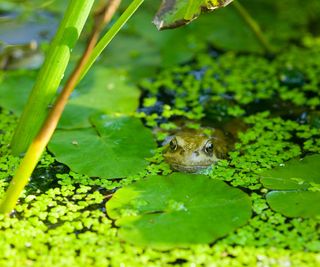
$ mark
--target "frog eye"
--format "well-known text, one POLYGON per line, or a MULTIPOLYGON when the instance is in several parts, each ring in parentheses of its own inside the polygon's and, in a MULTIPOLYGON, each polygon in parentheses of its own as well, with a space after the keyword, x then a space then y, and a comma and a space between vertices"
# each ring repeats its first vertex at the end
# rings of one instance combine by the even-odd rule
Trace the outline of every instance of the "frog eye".
POLYGON ((171 139, 170 144, 169 142, 170 148, 173 152, 174 151, 176 150, 178 146, 176 138, 172 138, 174 139, 171 139))
POLYGON ((207 142, 204 147, 204 149, 205 153, 210 154, 212 154, 213 150, 213 145, 211 141, 210 140, 208 141, 207 142))

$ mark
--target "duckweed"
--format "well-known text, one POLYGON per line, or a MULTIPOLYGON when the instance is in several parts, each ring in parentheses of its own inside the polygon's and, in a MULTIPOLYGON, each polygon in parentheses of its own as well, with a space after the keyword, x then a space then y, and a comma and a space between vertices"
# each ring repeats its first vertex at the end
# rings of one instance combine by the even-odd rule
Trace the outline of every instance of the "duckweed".
MULTIPOLYGON (((123 179, 103 179, 99 177, 91 177, 75 172, 56 162, 53 156, 47 152, 43 156, 14 212, 8 218, 0 214, 0 266, 165 266, 316 266, 320 265, 320 243, 319 220, 308 218, 288 218, 270 209, 265 197, 269 190, 263 187, 259 179, 261 172, 275 167, 295 157, 302 157, 307 154, 320 153, 320 129, 313 122, 317 115, 319 93, 317 89, 320 59, 318 49, 305 50, 294 47, 274 59, 229 53, 213 58, 206 54, 200 54, 192 64, 163 71, 155 80, 144 80, 140 85, 147 97, 140 108, 138 116, 149 126, 154 127, 156 139, 162 143, 168 131, 177 127, 180 119, 188 119, 192 128, 210 122, 217 123, 241 115, 248 126, 247 130, 241 133, 233 151, 229 153, 229 159, 219 161, 207 174, 211 179, 219 179, 248 193, 252 201, 253 214, 248 223, 212 244, 191 245, 187 248, 173 248, 168 251, 161 251, 147 247, 134 246, 119 239, 119 230, 105 213, 105 203, 118 188, 151 175, 166 175, 172 172, 163 159, 160 146, 148 161, 149 165, 141 172, 132 174, 123 179), (46 181, 46 186, 40 186, 46 181)), ((0 115, 0 193, 3 193, 19 162, 18 158, 11 156, 8 145, 17 120, 14 115, 2 108, 0 115)))
POLYGON ((277 115, 297 117, 304 110, 315 110, 320 104, 320 94, 318 89, 319 51, 317 47, 311 50, 304 50, 293 47, 274 59, 248 55, 238 55, 232 52, 228 52, 217 58, 206 54, 199 55, 195 63, 191 66, 175 67, 161 72, 156 80, 144 80, 140 85, 147 93, 148 97, 153 99, 153 107, 149 101, 147 108, 149 117, 147 124, 153 127, 160 118, 168 118, 176 116, 183 116, 189 119, 197 120, 205 117, 211 120, 220 120, 228 116, 233 117, 269 110, 277 115), (201 80, 192 70, 201 69, 201 80), (158 106, 157 112, 152 111, 156 105, 158 106), (157 113, 157 118, 151 117, 157 113), (159 107, 162 103, 162 108, 159 107))

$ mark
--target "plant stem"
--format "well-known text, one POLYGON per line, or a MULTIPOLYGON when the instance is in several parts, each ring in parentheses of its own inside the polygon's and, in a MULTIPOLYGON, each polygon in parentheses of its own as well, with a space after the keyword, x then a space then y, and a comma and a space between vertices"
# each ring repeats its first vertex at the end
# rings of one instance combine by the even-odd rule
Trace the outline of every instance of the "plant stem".
POLYGON ((19 155, 25 151, 39 130, 45 119, 49 110, 49 105, 55 95, 64 73, 70 58, 70 53, 78 39, 95 0, 71 0, 55 36, 52 41, 50 46, 44 63, 41 68, 34 86, 20 119, 11 142, 11 150, 14 155, 19 155))
MULTIPOLYGON (((110 42, 123 26, 135 12, 144 1, 145 0, 134 0, 128 7, 115 23, 113 25, 110 29, 101 39, 93 50, 91 55, 83 70, 81 74, 80 80, 82 79, 87 72, 98 57, 107 46, 110 42)), ((118 52, 121 53, 121 51, 118 52)))
MULTIPOLYGON (((121 16, 118 20, 110 29, 98 44, 97 47, 100 43, 99 50, 93 48, 97 41, 99 33, 102 28, 99 24, 95 26, 92 34, 85 51, 77 66, 73 72, 55 103, 43 126, 29 147, 15 175, 12 180, 0 206, 0 213, 10 213, 14 208, 19 197, 41 156, 53 133, 57 125, 69 97, 74 88, 79 81, 88 70, 95 60, 103 50, 110 42, 115 35, 143 2, 143 0, 133 1, 131 4, 121 16), (95 56, 92 55, 95 50, 96 52, 95 56), (98 55, 96 51, 101 51, 98 55), (90 66, 87 62, 91 62, 90 66), (140 4, 136 5, 138 1, 140 4), (109 36, 106 39, 105 36, 109 36), (117 23, 119 21, 122 23, 117 23)), ((100 22, 104 24, 108 22, 116 10, 120 2, 119 0, 110 0, 108 6, 105 10, 105 14, 100 22)))
POLYGON ((260 43, 267 53, 272 53, 274 50, 264 35, 259 25, 253 18, 249 13, 239 2, 240 1, 233 1, 233 5, 234 7, 247 24, 255 35, 257 39, 260 43))

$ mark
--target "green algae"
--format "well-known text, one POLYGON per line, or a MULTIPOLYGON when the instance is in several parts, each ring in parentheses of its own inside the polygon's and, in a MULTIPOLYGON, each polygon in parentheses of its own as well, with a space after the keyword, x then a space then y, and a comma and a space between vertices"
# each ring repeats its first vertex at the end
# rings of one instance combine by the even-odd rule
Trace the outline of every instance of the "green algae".
MULTIPOLYGON (((214 118, 212 114, 218 114, 222 119, 231 118, 240 112, 249 126, 248 130, 240 134, 235 151, 229 153, 229 159, 219 161, 207 175, 214 179, 219 179, 244 190, 250 195, 254 214, 248 223, 211 245, 190 245, 188 249, 176 248, 163 252, 154 249, 135 246, 120 240, 118 229, 113 226, 114 222, 105 213, 105 203, 117 187, 126 185, 150 175, 165 175, 171 173, 168 165, 164 163, 160 147, 149 160, 149 165, 143 171, 129 176, 122 180, 116 179, 111 180, 87 176, 59 166, 50 153, 45 153, 37 168, 39 175, 34 174, 11 218, 0 216, 1 237, 0 242, 0 265, 9 266, 110 266, 168 266, 174 264, 184 266, 196 265, 213 266, 316 266, 320 264, 319 219, 288 218, 270 209, 266 201, 265 194, 269 192, 260 182, 259 176, 263 171, 280 165, 290 159, 308 154, 320 152, 320 138, 319 129, 310 118, 315 115, 313 110, 319 107, 318 103, 310 101, 310 92, 317 98, 320 92, 314 90, 318 77, 318 69, 311 67, 320 63, 317 49, 307 50, 293 48, 274 59, 229 53, 213 58, 205 54, 199 55, 195 64, 163 71, 154 81, 144 81, 140 84, 149 95, 139 115, 148 124, 163 129, 156 132, 156 137, 160 142, 165 136, 167 131, 176 127, 175 117, 179 116, 193 120, 192 128, 203 124, 198 121, 201 117, 205 123, 214 118), (279 103, 288 102, 292 113, 282 113, 281 108, 270 107, 268 100, 278 98, 279 103), (293 69, 299 73, 290 83, 283 78, 283 69, 287 71, 293 69), (39 177, 44 169, 50 169, 45 179, 52 181, 42 187, 39 177), (258 100, 267 103, 256 110, 251 107, 258 100), (292 91, 303 95, 302 100, 297 101, 292 91), (161 100, 163 104, 159 110, 151 108, 161 100), (301 115, 304 111, 308 115, 301 121, 301 115), (164 97, 163 90, 171 97, 164 97), (199 106, 200 99, 204 105, 199 106)), ((2 194, 19 162, 18 158, 10 156, 8 145, 17 121, 15 116, 3 109, 0 114, 0 190, 2 194)))
MULTIPOLYGON (((295 116, 305 108, 312 110, 319 106, 320 93, 318 89, 319 65, 319 48, 304 50, 293 47, 274 59, 247 55, 238 55, 232 52, 227 52, 222 56, 214 58, 207 54, 198 55, 196 64, 181 67, 176 67, 166 70, 159 74, 156 80, 145 80, 140 85, 148 92, 151 99, 160 92, 163 96, 159 101, 164 102, 162 108, 155 113, 149 115, 147 122, 150 126, 154 126, 154 122, 162 118, 166 119, 175 116, 183 116, 189 119, 199 119, 205 116, 212 120, 216 120, 227 116, 234 117, 259 111, 270 110, 276 115, 284 115, 283 111, 289 109, 290 113, 295 116)), ((149 105, 148 110, 152 109, 149 105)))

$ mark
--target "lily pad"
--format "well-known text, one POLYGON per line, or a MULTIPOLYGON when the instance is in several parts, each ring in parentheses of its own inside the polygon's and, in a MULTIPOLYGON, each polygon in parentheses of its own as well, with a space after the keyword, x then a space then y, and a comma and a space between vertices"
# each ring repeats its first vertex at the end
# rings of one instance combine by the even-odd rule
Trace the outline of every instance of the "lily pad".
MULTIPOLYGON (((127 76, 124 71, 106 68, 99 65, 95 67, 94 71, 90 72, 74 91, 63 113, 58 127, 66 129, 90 127, 89 117, 98 112, 112 114, 116 113, 131 114, 137 109, 139 102, 140 90, 134 85, 129 83, 127 76)), ((0 76, 0 106, 14 112, 18 115, 21 114, 26 103, 36 78, 36 72, 28 70, 17 70, 15 71, 8 71, 0 76)))
POLYGON ((136 118, 126 116, 96 115, 91 118, 92 128, 67 130, 57 130, 48 146, 50 151, 55 154, 57 160, 67 165, 74 171, 91 176, 105 178, 119 178, 138 173, 146 167, 147 163, 145 159, 151 156, 153 150, 156 146, 151 132, 143 126, 140 120, 136 118))
POLYGON ((223 7, 227 5, 234 0, 188 0, 190 1, 182 0, 162 0, 161 6, 156 15, 154 19, 154 23, 158 29, 175 28, 186 24, 198 17, 202 11, 211 11, 218 8, 223 7))
POLYGON ((192 244, 210 243, 234 230, 238 227, 245 224, 251 215, 251 202, 249 197, 245 193, 238 189, 230 187, 224 182, 217 180, 213 180, 203 175, 195 175, 189 174, 175 173, 168 176, 151 176, 144 180, 139 181, 117 191, 112 198, 106 205, 108 214, 111 218, 116 220, 116 225, 120 227, 119 234, 121 238, 131 243, 165 249, 178 246, 186 246, 192 244))
POLYGON ((276 191, 272 191, 267 194, 267 201, 271 207, 273 209, 289 217, 315 217, 320 215, 320 207, 318 204, 320 201, 320 154, 308 156, 300 160, 298 159, 294 159, 289 161, 283 165, 267 171, 261 174, 261 181, 264 186, 269 189, 273 189, 276 191))
POLYGON ((19 116, 22 112, 25 104, 33 86, 35 80, 35 76, 36 72, 27 70, 21 70, 17 71, 6 71, 0 79, 0 88, 1 86, 0 95, 0 106, 14 112, 19 116))
POLYGON ((104 67, 98 66, 85 79, 74 92, 63 114, 58 128, 73 128, 90 127, 89 116, 98 112, 111 114, 118 113, 129 114, 134 112, 138 108, 140 92, 137 87, 129 84, 126 75, 119 70, 112 70, 104 67))

